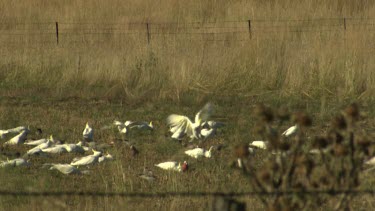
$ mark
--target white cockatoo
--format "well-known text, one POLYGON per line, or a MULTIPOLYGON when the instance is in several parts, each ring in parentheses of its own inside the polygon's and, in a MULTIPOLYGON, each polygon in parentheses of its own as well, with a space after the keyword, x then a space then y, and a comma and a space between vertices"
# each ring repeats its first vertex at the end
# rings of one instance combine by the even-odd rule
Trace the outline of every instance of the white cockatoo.
POLYGON ((205 156, 203 157, 210 158, 212 156, 212 152, 213 146, 212 146, 208 149, 210 150, 206 150, 202 148, 197 148, 185 151, 185 155, 186 154, 192 157, 197 159, 197 158, 201 157, 205 156))
POLYGON ((181 115, 173 114, 168 116, 167 121, 167 123, 170 129, 170 132, 172 132, 172 138, 176 139, 180 139, 186 135, 192 139, 197 139, 202 138, 202 136, 201 132, 202 126, 201 124, 206 121, 208 121, 208 119, 211 115, 213 110, 213 107, 211 103, 208 103, 197 113, 193 123, 188 117, 181 115))

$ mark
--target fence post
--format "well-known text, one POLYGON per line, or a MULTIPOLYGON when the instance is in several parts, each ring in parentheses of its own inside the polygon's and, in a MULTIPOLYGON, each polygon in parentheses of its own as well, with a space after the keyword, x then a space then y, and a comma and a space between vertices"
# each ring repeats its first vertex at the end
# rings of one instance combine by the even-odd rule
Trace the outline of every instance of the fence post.
POLYGON ((250 39, 252 39, 252 35, 251 26, 251 21, 249 18, 248 22, 249 36, 250 39))
POLYGON ((58 46, 59 43, 59 33, 58 26, 58 22, 55 23, 56 27, 56 40, 58 46))
POLYGON ((344 28, 345 32, 347 27, 346 26, 346 18, 344 16, 344 28))
POLYGON ((148 45, 150 44, 150 27, 148 22, 146 22, 147 33, 147 37, 148 45))

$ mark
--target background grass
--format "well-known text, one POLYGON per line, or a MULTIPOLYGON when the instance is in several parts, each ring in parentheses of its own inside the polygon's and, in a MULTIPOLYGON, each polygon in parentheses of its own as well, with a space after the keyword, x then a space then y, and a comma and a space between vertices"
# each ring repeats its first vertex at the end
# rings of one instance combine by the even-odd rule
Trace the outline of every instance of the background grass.
POLYGON ((0 64, 1 89, 2 95, 45 96, 61 98, 73 97, 118 100, 128 103, 140 103, 150 100, 165 100, 180 101, 190 97, 204 101, 209 97, 223 98, 228 96, 243 97, 274 94, 285 97, 302 95, 319 100, 323 98, 338 100, 355 97, 372 98, 374 88, 373 33, 372 25, 375 8, 371 1, 321 1, 317 2, 285 0, 281 2, 267 1, 208 1, 204 3, 197 1, 182 2, 174 1, 123 1, 111 0, 107 2, 95 1, 70 1, 64 3, 56 1, 38 1, 19 3, 2 3, 1 32, 0 40, 3 44, 0 53, 2 57, 0 64), (210 30, 215 34, 228 27, 240 27, 246 30, 248 18, 254 20, 252 26, 254 31, 253 39, 249 40, 247 33, 204 35, 198 34, 168 34, 178 27, 183 27, 187 23, 200 22, 200 25, 189 25, 185 27, 215 27, 210 30), (147 33, 123 34, 118 29, 130 30, 135 27, 145 31, 146 26, 128 24, 150 22, 151 37, 151 44, 147 45, 147 33), (60 43, 56 46, 55 21, 59 21, 60 43), (347 18, 347 31, 343 30, 343 17, 347 18), (303 31, 298 33, 290 32, 290 28, 303 31), (304 21, 300 22, 284 20, 312 20, 316 22, 304 21), (271 23, 257 20, 271 20, 271 23))

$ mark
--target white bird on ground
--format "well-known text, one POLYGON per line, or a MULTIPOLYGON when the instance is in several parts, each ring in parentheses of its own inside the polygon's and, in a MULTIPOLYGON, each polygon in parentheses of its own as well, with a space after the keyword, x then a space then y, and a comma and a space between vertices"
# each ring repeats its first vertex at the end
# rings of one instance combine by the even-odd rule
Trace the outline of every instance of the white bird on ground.
POLYGON ((215 135, 218 128, 221 128, 225 126, 225 124, 221 122, 218 122, 210 120, 211 121, 206 121, 202 122, 201 127, 200 134, 198 135, 202 138, 209 138, 215 135))
POLYGON ((49 139, 43 138, 44 139, 32 140, 25 141, 25 143, 23 144, 33 146, 37 146, 44 143, 48 142, 49 139))
POLYGON ((54 144, 58 144, 62 142, 59 141, 54 139, 52 134, 51 136, 50 134, 50 138, 46 139, 48 138, 45 138, 37 140, 29 140, 25 141, 24 145, 25 144, 26 145, 37 146, 41 144, 45 143, 49 141, 53 143, 54 144))
POLYGON ((114 157, 110 154, 108 153, 107 155, 103 155, 98 158, 98 162, 100 163, 105 161, 114 160, 114 157))
POLYGON ((299 126, 295 125, 291 127, 287 129, 287 130, 282 133, 282 136, 288 137, 293 135, 297 132, 298 128, 298 127, 299 126))
POLYGON ((103 154, 99 151, 92 150, 94 154, 83 157, 76 159, 73 160, 70 164, 74 166, 78 166, 89 165, 97 163, 99 158, 99 157, 103 154))
POLYGON ((84 171, 81 171, 72 165, 68 164, 44 164, 46 165, 50 165, 52 166, 48 169, 51 170, 57 170, 62 173, 67 175, 70 174, 84 174, 88 172, 84 171))
POLYGON ((186 135, 192 139, 190 140, 202 138, 201 133, 202 125, 201 127, 202 122, 207 121, 208 119, 211 115, 213 108, 212 103, 208 103, 196 114, 194 124, 188 117, 181 115, 173 114, 168 116, 167 121, 167 123, 170 128, 170 132, 172 132, 173 133, 172 138, 176 139, 180 139, 184 136, 186 135))
POLYGON ((252 148, 253 147, 261 149, 265 149, 263 150, 267 149, 268 143, 267 141, 254 141, 252 142, 248 145, 252 148))
POLYGON ((53 142, 49 140, 46 141, 48 142, 42 143, 39 145, 27 151, 26 155, 31 155, 35 154, 43 152, 42 151, 42 149, 45 149, 52 146, 53 144, 53 142))
POLYGON ((29 133, 29 129, 27 127, 23 126, 18 126, 20 127, 12 128, 13 129, 0 130, 0 138, 3 138, 1 139, 5 138, 5 135, 12 133, 21 133, 23 131, 28 131, 29 133))
POLYGON ((28 130, 24 130, 19 133, 19 134, 3 144, 6 145, 12 145, 23 144, 25 142, 27 135, 29 131, 28 130))
POLYGON ((42 152, 53 154, 58 154, 66 152, 68 152, 67 147, 68 146, 60 145, 56 145, 48 148, 42 149, 41 148, 42 152))
POLYGON ((88 151, 82 146, 82 142, 80 141, 76 144, 65 144, 61 145, 64 146, 66 148, 67 152, 81 153, 85 153, 83 152, 88 151))
POLYGON ((188 165, 186 161, 185 160, 182 166, 181 163, 180 163, 173 161, 167 161, 169 162, 158 163, 160 164, 155 164, 155 166, 165 170, 171 170, 175 171, 182 172, 186 171, 188 167, 188 165))
POLYGON ((212 128, 206 129, 208 128, 202 128, 199 135, 202 138, 210 138, 214 136, 216 132, 216 129, 212 128))
POLYGON ((93 136, 94 132, 93 128, 89 126, 88 122, 87 122, 84 131, 83 129, 83 134, 82 132, 84 140, 92 141, 93 140, 93 136))
POLYGON ((123 123, 117 120, 115 120, 113 124, 116 126, 117 126, 118 129, 120 133, 125 134, 126 134, 131 127, 134 126, 135 122, 131 121, 126 121, 123 123))
POLYGON ((146 130, 153 130, 154 128, 152 121, 148 123, 146 122, 135 122, 133 126, 129 127, 132 128, 136 128, 146 130))
POLYGON ((202 148, 197 148, 185 151, 185 155, 186 154, 192 157, 197 159, 198 158, 203 156, 207 158, 211 158, 212 154, 212 152, 213 146, 212 146, 208 149, 210 150, 206 150, 202 148))
POLYGON ((0 167, 4 167, 13 166, 13 167, 20 166, 29 166, 30 164, 29 162, 22 158, 17 158, 15 159, 6 161, 2 161, 0 164, 0 167))

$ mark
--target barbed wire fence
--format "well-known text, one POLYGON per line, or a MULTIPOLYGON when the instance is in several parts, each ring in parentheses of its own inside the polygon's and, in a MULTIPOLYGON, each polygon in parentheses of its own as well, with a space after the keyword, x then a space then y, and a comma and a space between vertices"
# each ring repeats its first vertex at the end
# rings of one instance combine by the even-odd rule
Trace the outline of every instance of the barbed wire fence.
POLYGON ((177 197, 204 197, 213 196, 234 197, 257 196, 264 196, 287 195, 292 195, 296 194, 311 195, 319 194, 330 195, 339 195, 343 194, 350 195, 375 195, 375 190, 371 189, 366 189, 364 190, 313 190, 293 191, 295 190, 270 192, 264 191, 233 192, 165 192, 153 193, 131 192, 110 192, 76 191, 66 191, 56 192, 52 191, 42 192, 36 192, 14 191, 8 191, 4 190, 0 191, 0 196, 14 196, 43 197, 72 196, 99 197, 115 197, 138 198, 154 198, 177 197))
MULTIPOLYGON (((40 22, 28 22, 0 21, 0 43, 2 46, 9 45, 21 45, 26 42, 25 48, 31 45, 60 46, 82 44, 95 44, 114 42, 128 42, 127 38, 135 38, 147 45, 151 45, 154 40, 161 39, 169 39, 172 37, 180 37, 185 40, 192 41, 217 42, 227 41, 234 42, 250 42, 255 39, 270 40, 286 39, 285 35, 289 35, 289 41, 295 41, 303 34, 314 34, 319 35, 326 33, 343 35, 348 32, 355 33, 359 35, 368 36, 375 35, 375 18, 347 18, 332 18, 310 19, 293 20, 281 19, 275 20, 260 19, 237 21, 199 22, 131 22, 124 23, 116 22, 76 22, 62 21, 40 22)), ((364 45, 368 48, 375 48, 372 42, 368 45, 364 45)), ((337 40, 332 39, 332 42, 338 42, 344 40, 337 40)))

